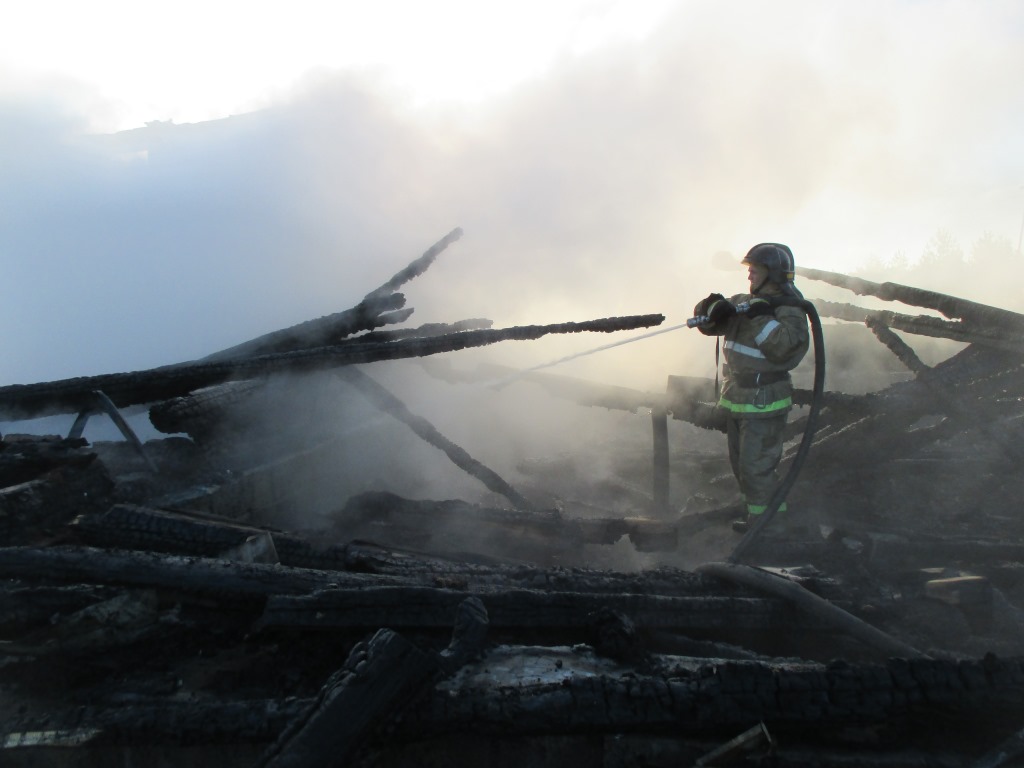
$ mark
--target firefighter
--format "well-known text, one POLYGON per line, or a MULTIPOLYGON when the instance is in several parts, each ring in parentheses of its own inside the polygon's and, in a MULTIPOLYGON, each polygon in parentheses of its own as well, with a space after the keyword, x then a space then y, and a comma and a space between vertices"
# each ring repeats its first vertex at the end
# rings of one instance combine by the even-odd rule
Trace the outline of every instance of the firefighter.
MULTIPOLYGON (((707 317, 707 323, 698 327, 705 334, 724 338, 723 383, 718 407, 725 411, 730 462, 745 504, 745 515, 732 523, 735 531, 743 533, 764 512, 779 481, 778 468, 782 455, 784 431, 792 404, 792 384, 789 372, 799 364, 810 346, 806 312, 795 306, 773 306, 771 298, 775 296, 802 297, 794 284, 795 263, 790 247, 776 243, 761 243, 750 249, 741 263, 747 267, 750 292, 727 298, 714 292, 696 306, 695 315, 707 317), (736 305, 749 304, 747 311, 738 313, 736 305)), ((786 509, 784 502, 777 511, 784 516, 786 509)))

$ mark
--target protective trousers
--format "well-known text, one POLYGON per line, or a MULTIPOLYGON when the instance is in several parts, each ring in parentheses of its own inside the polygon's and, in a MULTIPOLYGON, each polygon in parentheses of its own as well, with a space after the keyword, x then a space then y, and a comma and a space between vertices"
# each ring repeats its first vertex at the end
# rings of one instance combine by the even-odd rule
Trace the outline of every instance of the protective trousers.
MULTIPOLYGON (((778 468, 782 454, 784 432, 788 415, 785 410, 776 416, 753 418, 739 418, 730 414, 727 421, 727 439, 731 466, 745 500, 748 514, 757 515, 764 512, 779 481, 778 468)), ((778 510, 785 511, 784 502, 778 510)))

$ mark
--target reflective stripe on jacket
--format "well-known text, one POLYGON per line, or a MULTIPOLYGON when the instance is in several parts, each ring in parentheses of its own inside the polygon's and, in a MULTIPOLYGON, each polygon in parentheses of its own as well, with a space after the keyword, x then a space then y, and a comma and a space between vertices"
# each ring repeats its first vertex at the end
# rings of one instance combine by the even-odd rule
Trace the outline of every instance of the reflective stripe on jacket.
MULTIPOLYGON (((790 371, 798 365, 809 348, 809 330, 805 313, 797 307, 781 306, 775 308, 774 314, 749 318, 741 313, 703 331, 709 335, 722 335, 724 340, 723 386, 719 405, 737 417, 748 418, 775 416, 792 408, 792 383, 789 376, 766 383, 754 383, 754 373, 776 374, 790 371)), ((750 294, 739 294, 729 299, 734 305, 749 301, 753 298, 750 294)))

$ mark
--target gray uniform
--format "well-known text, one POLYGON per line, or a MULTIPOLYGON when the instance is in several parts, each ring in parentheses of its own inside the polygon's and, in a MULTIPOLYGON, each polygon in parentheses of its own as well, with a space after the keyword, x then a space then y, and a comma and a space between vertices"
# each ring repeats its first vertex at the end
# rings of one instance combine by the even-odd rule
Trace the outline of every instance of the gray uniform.
MULTIPOLYGON (((723 388, 718 406, 727 412, 727 430, 730 462, 747 505, 748 514, 758 515, 764 511, 779 480, 777 469, 781 458, 785 425, 792 406, 792 384, 789 372, 799 364, 809 348, 809 331, 805 313, 797 307, 779 306, 770 314, 753 317, 735 315, 713 325, 699 328, 705 335, 720 335, 724 340, 723 388)), ((755 298, 749 294, 739 294, 728 300, 737 305, 755 298)), ((697 307, 694 314, 707 315, 713 305, 703 301, 697 307)))

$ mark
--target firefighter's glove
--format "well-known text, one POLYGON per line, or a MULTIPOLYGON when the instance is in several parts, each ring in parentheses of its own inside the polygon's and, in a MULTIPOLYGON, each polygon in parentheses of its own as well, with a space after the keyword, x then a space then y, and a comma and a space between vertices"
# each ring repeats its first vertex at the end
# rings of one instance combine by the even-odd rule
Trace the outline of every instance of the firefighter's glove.
POLYGON ((774 309, 770 302, 764 299, 754 299, 749 302, 749 307, 746 313, 747 317, 750 318, 774 314, 774 309))
POLYGON ((707 316, 710 323, 716 324, 724 321, 737 314, 736 306, 724 298, 721 298, 708 306, 707 316))
POLYGON ((700 316, 706 316, 711 305, 720 300, 724 300, 725 297, 719 293, 712 293, 706 298, 700 301, 695 307, 694 314, 700 316))

